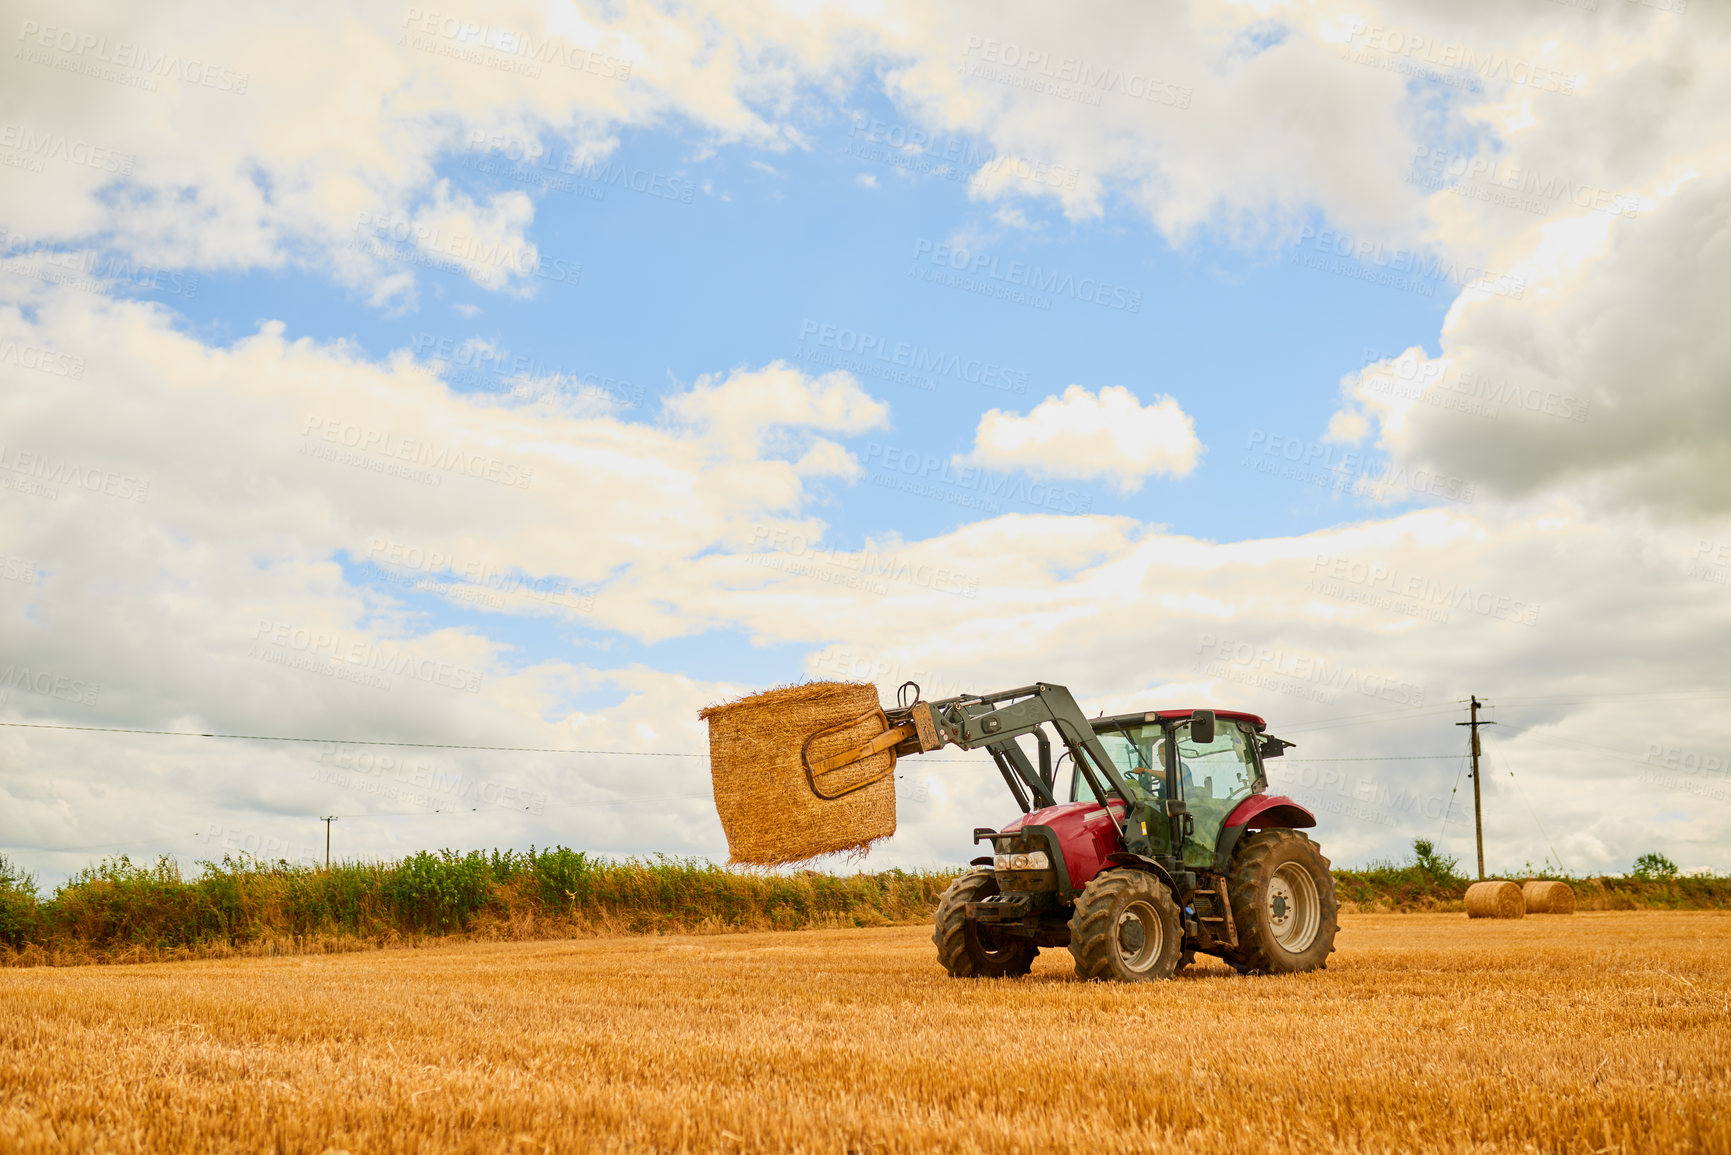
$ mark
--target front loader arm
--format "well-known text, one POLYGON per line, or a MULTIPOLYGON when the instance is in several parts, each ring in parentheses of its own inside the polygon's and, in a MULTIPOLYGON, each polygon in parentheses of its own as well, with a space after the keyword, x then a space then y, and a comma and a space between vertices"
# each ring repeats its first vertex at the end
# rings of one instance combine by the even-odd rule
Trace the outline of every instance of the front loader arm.
POLYGON ((1122 819, 1108 805, 1105 809, 1132 851, 1146 841, 1144 807, 1125 782, 1079 705, 1064 686, 1041 683, 984 695, 964 695, 884 711, 893 731, 903 734, 893 749, 897 756, 927 753, 951 744, 964 749, 984 748, 992 755, 1011 790, 1025 810, 1030 809, 1023 787, 1043 806, 1055 803, 1048 742, 1041 727, 1050 724, 1099 799, 1114 795, 1126 805, 1122 819), (1037 773, 1014 739, 1032 733, 1040 745, 1041 765, 1037 773))

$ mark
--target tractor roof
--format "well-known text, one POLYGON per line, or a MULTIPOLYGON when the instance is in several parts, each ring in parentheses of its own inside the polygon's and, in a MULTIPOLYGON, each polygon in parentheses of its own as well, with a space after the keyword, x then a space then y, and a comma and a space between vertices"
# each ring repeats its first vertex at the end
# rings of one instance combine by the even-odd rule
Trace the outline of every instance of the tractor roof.
MULTIPOLYGON (((1130 713, 1092 719, 1092 723, 1097 727, 1102 724, 1139 724, 1158 719, 1162 720, 1187 719, 1194 713, 1194 709, 1168 709, 1152 711, 1130 713)), ((1267 723, 1259 716, 1245 712, 1216 709, 1217 717, 1250 723, 1257 732, 1265 731, 1267 723)))

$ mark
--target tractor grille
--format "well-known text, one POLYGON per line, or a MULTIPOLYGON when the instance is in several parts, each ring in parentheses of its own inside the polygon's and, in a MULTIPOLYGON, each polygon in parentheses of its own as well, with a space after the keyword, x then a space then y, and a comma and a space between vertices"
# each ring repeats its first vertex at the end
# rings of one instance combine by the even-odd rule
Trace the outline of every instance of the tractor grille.
POLYGON ((1051 891, 1057 890, 1056 870, 995 871, 995 876, 1001 893, 1017 893, 1051 891))

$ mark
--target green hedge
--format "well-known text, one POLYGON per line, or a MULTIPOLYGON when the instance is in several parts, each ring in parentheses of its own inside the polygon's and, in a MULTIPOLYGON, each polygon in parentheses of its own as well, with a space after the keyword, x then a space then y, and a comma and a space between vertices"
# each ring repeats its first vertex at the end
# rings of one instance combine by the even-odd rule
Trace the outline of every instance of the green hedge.
MULTIPOLYGON (((1492 875, 1522 882, 1535 879, 1566 881, 1575 892, 1579 910, 1684 909, 1731 909, 1731 875, 1681 875, 1674 864, 1659 853, 1640 856, 1629 873, 1621 876, 1583 876, 1534 870, 1529 866, 1518 872, 1492 875)), ((1436 852, 1430 841, 1416 840, 1412 863, 1374 862, 1361 869, 1334 870, 1339 900, 1356 904, 1360 910, 1402 912, 1459 909, 1470 881, 1461 871, 1457 859, 1436 852)))
MULTIPOLYGON (((726 869, 701 860, 666 858, 612 860, 561 847, 540 851, 420 852, 394 863, 345 862, 326 869, 232 858, 198 864, 197 876, 186 878, 172 857, 142 866, 121 855, 88 867, 42 900, 32 879, 0 857, 0 963, 73 962, 305 950, 348 949, 443 936, 513 938, 632 933, 690 933, 923 923, 956 872, 776 873, 726 869)), ((1338 898, 1362 911, 1458 910, 1467 884, 1456 863, 1421 844, 1412 864, 1379 863, 1335 871, 1338 898)), ((1568 878, 1582 910, 1731 909, 1731 877, 1646 873, 1618 877, 1568 878)), ((1564 877, 1527 873, 1513 877, 1564 877)))
POLYGON ((326 869, 226 857, 220 862, 201 862, 196 877, 185 877, 172 857, 142 866, 121 855, 82 870, 46 900, 38 899, 33 879, 0 860, 0 939, 23 961, 41 961, 40 956, 113 957, 184 952, 216 954, 269 942, 291 950, 309 940, 399 941, 424 936, 480 934, 504 937, 777 929, 824 925, 869 925, 924 920, 953 873, 896 871, 842 876, 806 871, 789 874, 729 870, 697 859, 601 859, 564 847, 540 851, 420 852, 394 863, 345 862, 326 869))

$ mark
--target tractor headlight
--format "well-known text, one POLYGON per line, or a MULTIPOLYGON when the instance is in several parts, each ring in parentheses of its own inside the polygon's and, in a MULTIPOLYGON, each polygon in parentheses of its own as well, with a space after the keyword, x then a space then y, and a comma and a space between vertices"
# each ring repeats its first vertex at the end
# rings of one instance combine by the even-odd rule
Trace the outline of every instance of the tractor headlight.
POLYGON ((1027 853, 1001 853, 994 856, 995 870, 1044 870, 1049 868, 1050 862, 1047 854, 1041 850, 1027 853))

